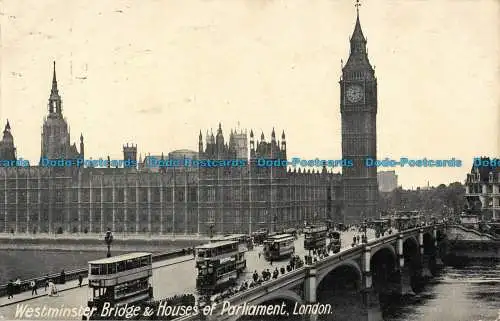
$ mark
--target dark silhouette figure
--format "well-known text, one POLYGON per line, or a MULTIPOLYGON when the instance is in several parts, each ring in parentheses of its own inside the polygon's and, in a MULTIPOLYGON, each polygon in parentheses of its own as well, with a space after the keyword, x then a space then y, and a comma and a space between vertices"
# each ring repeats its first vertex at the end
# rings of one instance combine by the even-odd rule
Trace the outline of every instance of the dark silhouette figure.
POLYGON ((79 286, 80 287, 82 287, 83 277, 81 274, 78 276, 79 286))
POLYGON ((32 289, 32 296, 35 295, 37 295, 37 283, 36 281, 32 281, 30 282, 30 286, 32 289))
POLYGON ((8 299, 13 299, 14 289, 14 284, 12 280, 8 283, 7 288, 8 299))

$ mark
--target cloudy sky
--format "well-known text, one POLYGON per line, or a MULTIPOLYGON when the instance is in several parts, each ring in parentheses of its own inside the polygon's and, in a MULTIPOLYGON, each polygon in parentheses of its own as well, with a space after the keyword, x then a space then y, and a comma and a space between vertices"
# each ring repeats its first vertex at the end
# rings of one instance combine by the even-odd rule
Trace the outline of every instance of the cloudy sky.
MULTIPOLYGON (((70 125, 72 141, 77 141, 80 133, 84 133, 86 157, 121 159, 121 146, 128 142, 137 143, 141 153, 156 154, 184 148, 196 150, 199 130, 215 129, 221 121, 226 135, 232 127, 252 128, 260 135, 262 130, 268 139, 273 126, 280 132, 286 130, 289 157, 332 159, 341 159, 339 88, 341 61, 348 58, 348 41, 354 26, 356 13, 353 0, 151 0, 134 1, 20 0, 3 0, 1 16, 0 121, 10 120, 19 156, 32 161, 39 159, 41 125, 46 114, 52 74, 52 61, 56 59, 60 93, 63 98, 63 112, 70 125)), ((370 60, 375 66, 379 84, 378 141, 378 157, 446 159, 454 157, 465 162, 461 169, 397 169, 400 184, 407 187, 463 181, 475 155, 500 156, 500 63, 500 4, 494 0, 364 0, 360 9, 362 28, 367 37, 370 60)))

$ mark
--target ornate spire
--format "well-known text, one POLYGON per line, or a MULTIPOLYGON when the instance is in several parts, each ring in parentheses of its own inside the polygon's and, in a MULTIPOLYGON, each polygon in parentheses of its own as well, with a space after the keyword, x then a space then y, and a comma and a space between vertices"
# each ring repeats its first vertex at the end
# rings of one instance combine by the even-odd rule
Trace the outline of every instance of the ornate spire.
POLYGON ((53 61, 53 77, 52 84, 51 95, 58 95, 57 81, 56 74, 56 67, 55 65, 56 63, 57 62, 53 61))
POLYGON ((273 127, 271 135, 272 138, 275 138, 275 136, 276 138, 275 131, 274 127, 273 127))
POLYGON ((55 60, 53 63, 53 75, 52 86, 50 95, 49 100, 49 114, 54 114, 54 112, 57 114, 62 115, 61 98, 58 92, 57 80, 56 75, 55 64, 55 60))
POLYGON ((285 136, 284 129, 281 136, 282 140, 285 140, 285 136))
MULTIPOLYGON (((359 8, 361 5, 358 0, 356 0, 356 4, 355 5, 357 13, 356 23, 355 26, 351 39, 351 49, 353 49, 353 45, 352 47, 353 42, 356 42, 360 44, 366 45, 366 40, 363 34, 360 22, 359 13, 359 8)), ((364 50, 364 45, 363 48, 364 50)))
POLYGON ((11 128, 10 125, 8 118, 7 121, 4 131, 10 131, 11 128))

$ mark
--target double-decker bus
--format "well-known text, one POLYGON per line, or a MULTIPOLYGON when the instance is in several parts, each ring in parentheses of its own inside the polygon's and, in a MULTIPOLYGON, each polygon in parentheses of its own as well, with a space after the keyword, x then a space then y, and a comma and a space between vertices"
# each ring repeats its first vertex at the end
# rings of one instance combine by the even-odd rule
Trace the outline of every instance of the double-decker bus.
POLYGON ((297 229, 293 228, 289 228, 284 230, 283 229, 283 234, 289 234, 293 236, 294 236, 295 239, 298 239, 298 234, 297 229))
POLYGON ((328 233, 328 228, 325 226, 306 226, 304 229, 304 250, 312 250, 324 248, 326 245, 326 241, 328 233))
POLYGON ((239 254, 238 241, 220 241, 203 245, 196 247, 196 267, 198 270, 198 274, 196 282, 197 290, 202 294, 212 294, 218 291, 223 290, 235 284, 238 276, 237 263, 237 258, 239 254))
POLYGON ((253 240, 255 244, 263 244, 268 235, 268 231, 266 230, 261 229, 252 233, 253 240))
POLYGON ((251 238, 245 234, 231 234, 220 237, 214 238, 211 241, 212 243, 226 241, 233 241, 238 242, 238 254, 236 258, 236 266, 238 273, 242 273, 246 268, 246 263, 245 254, 249 249, 249 245, 253 243, 251 243, 251 238))
POLYGON ((340 252, 341 248, 341 235, 339 231, 334 231, 330 232, 330 242, 328 246, 328 249, 332 251, 334 253, 336 253, 340 252))
POLYGON ((268 237, 264 242, 264 255, 266 259, 271 260, 275 260, 286 257, 290 257, 295 251, 294 242, 295 238, 289 234, 279 234, 268 237))
MULTIPOLYGON (((127 304, 134 304, 145 303, 151 301, 153 297, 153 289, 151 285, 152 271, 152 253, 136 252, 88 262, 89 266, 88 279, 89 295, 88 308, 96 308, 99 312, 105 303, 109 303, 112 306, 121 306, 127 304)), ((93 315, 100 315, 100 313, 94 313, 93 315)))

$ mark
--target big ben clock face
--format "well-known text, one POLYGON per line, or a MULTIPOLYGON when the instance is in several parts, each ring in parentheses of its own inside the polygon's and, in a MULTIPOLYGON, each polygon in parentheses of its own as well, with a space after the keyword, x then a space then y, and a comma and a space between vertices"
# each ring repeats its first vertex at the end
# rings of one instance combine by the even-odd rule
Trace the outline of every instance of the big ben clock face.
POLYGON ((346 93, 346 97, 349 103, 356 103, 361 101, 363 99, 364 95, 364 91, 361 85, 351 85, 347 88, 346 93))

